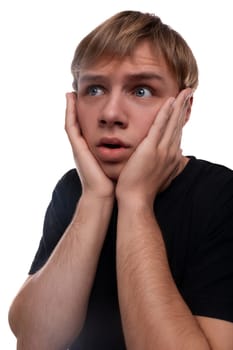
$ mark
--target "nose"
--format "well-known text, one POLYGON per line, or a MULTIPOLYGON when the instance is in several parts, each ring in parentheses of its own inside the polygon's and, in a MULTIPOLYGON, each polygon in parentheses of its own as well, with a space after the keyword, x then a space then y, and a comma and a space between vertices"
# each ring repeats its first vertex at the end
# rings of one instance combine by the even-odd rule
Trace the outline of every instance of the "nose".
POLYGON ((125 111, 124 110, 124 97, 119 94, 109 94, 105 102, 101 111, 99 119, 99 123, 100 127, 107 127, 109 128, 118 127, 123 129, 127 127, 128 123, 128 119, 125 111))

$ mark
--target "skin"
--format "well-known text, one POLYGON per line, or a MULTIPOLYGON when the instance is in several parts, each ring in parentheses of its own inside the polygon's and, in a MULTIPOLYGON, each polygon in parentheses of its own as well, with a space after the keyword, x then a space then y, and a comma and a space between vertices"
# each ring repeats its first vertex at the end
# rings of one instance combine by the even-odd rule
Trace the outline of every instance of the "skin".
MULTIPOLYGON (((139 144, 147 135, 149 129, 153 123, 158 112, 168 98, 177 96, 179 92, 178 85, 161 56, 155 57, 152 48, 146 42, 135 49, 134 57, 129 57, 122 59, 109 60, 104 58, 98 63, 90 69, 85 69, 81 70, 78 81, 78 94, 77 113, 79 117, 80 128, 90 150, 98 161, 101 167, 107 176, 113 180, 117 180, 124 166, 139 144), (111 140, 116 137, 128 146, 117 150, 111 150, 98 146, 104 136, 111 140)), ((186 113, 184 123, 188 118, 190 113, 186 113)), ((185 93, 187 94, 191 93, 191 88, 185 93)), ((168 117, 170 116, 171 108, 168 112, 168 117)), ((168 103, 173 102, 172 98, 168 103)), ((185 159, 181 160, 185 163, 185 159)))
POLYGON ((63 349, 68 346, 79 332, 85 319, 87 305, 97 265, 110 217, 114 198, 118 200, 117 245, 117 277, 120 308, 124 333, 128 350, 172 349, 229 350, 233 348, 233 327, 231 323, 219 320, 193 316, 176 288, 169 269, 165 248, 160 229, 153 211, 153 201, 157 194, 168 186, 174 177, 183 170, 188 161, 182 154, 180 147, 183 126, 189 118, 192 102, 191 89, 186 89, 180 92, 175 79, 162 57, 155 54, 148 42, 144 42, 137 47, 131 57, 127 57, 122 60, 115 59, 110 62, 104 57, 92 67, 81 70, 78 81, 78 93, 67 93, 66 125, 65 126, 71 145, 77 169, 82 182, 83 192, 72 221, 45 266, 34 275, 29 277, 15 299, 10 309, 9 320, 17 339, 17 349, 48 349, 53 350, 63 349), (114 149, 108 145, 120 143, 121 147, 114 149), (89 216, 90 210, 93 214, 91 222, 89 216))

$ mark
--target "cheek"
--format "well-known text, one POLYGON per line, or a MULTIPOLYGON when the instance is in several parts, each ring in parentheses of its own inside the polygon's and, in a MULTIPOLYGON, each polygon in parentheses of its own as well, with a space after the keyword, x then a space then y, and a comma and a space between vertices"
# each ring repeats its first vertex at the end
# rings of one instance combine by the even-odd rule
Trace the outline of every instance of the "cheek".
POLYGON ((144 116, 140 116, 136 121, 135 119, 134 125, 135 129, 135 133, 137 136, 138 143, 139 143, 147 136, 150 129, 153 123, 156 118, 157 113, 153 111, 153 113, 148 113, 148 114, 144 116))
POLYGON ((83 106, 77 105, 77 115, 79 126, 81 130, 83 135, 85 136, 90 128, 91 122, 88 117, 90 114, 85 111, 86 110, 81 107, 83 106))

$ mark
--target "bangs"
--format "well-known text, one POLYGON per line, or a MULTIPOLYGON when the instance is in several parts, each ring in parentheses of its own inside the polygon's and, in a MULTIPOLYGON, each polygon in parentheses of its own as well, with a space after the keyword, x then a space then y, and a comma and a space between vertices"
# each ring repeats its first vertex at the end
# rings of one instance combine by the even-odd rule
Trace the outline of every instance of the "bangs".
POLYGON ((140 42, 148 40, 154 47, 156 54, 161 53, 165 59, 170 70, 174 74, 181 89, 188 87, 196 88, 198 84, 198 70, 195 58, 185 40, 175 31, 167 25, 162 22, 159 17, 152 14, 132 11, 123 11, 110 18, 101 24, 92 31, 81 41, 76 49, 71 66, 71 70, 74 78, 73 85, 74 89, 77 90, 77 82, 80 70, 88 68, 103 58, 111 59, 116 58, 123 58, 127 56, 131 56, 136 47, 140 42))

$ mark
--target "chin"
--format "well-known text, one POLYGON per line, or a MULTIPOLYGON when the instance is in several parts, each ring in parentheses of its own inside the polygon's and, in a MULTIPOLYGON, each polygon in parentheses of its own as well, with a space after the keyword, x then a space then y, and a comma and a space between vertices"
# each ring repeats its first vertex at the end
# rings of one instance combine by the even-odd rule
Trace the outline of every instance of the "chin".
POLYGON ((117 182, 120 175, 121 171, 123 167, 122 165, 117 164, 113 164, 105 166, 107 165, 102 166, 102 168, 106 176, 114 182, 117 182))

